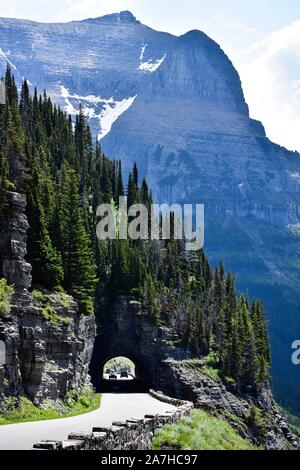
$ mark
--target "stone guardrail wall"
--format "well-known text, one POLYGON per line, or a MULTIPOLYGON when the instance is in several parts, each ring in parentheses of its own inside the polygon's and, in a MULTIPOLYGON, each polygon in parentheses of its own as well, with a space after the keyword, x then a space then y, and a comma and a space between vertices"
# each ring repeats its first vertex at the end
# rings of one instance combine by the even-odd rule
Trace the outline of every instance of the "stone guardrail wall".
POLYGON ((162 402, 178 407, 180 407, 184 405, 193 405, 192 402, 186 400, 182 400, 174 398, 169 397, 165 395, 164 394, 163 392, 159 391, 155 391, 150 389, 148 393, 154 398, 162 402))
POLYGON ((152 445, 152 440, 155 430, 169 424, 175 423, 182 418, 190 413, 194 406, 193 403, 174 399, 167 397, 160 393, 152 391, 148 392, 155 398, 166 403, 175 405, 177 409, 173 411, 168 411, 163 414, 148 414, 141 418, 134 418, 123 421, 117 421, 113 422, 111 427, 94 427, 92 432, 81 432, 71 433, 66 441, 42 441, 35 444, 33 449, 48 450, 146 450, 150 450, 152 445))

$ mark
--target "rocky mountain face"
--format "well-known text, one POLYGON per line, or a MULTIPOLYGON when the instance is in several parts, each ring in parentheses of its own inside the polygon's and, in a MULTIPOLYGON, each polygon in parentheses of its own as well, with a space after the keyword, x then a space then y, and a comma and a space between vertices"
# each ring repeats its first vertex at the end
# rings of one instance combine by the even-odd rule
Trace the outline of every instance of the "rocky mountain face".
POLYGON ((269 141, 261 123, 251 119, 238 74, 229 59, 217 44, 200 31, 192 31, 180 37, 156 31, 142 24, 128 11, 99 18, 64 24, 44 24, 11 19, 0 19, 0 64, 3 69, 9 62, 18 81, 25 77, 41 91, 46 88, 57 103, 74 116, 81 102, 94 133, 100 140, 105 151, 109 156, 122 159, 124 169, 127 174, 134 161, 138 162, 142 177, 146 175, 158 202, 205 203, 205 248, 211 262, 216 264, 221 258, 236 275, 239 288, 263 299, 268 311, 273 353, 273 386, 279 399, 299 410, 299 390, 300 368, 291 364, 291 344, 300 334, 299 328, 300 194, 300 158, 298 153, 289 151, 269 141))
POLYGON ((55 401, 63 398, 70 389, 82 387, 89 380, 88 371, 93 349, 95 333, 95 323, 93 317, 83 317, 78 314, 78 307, 71 297, 62 301, 60 294, 49 294, 48 299, 49 305, 60 319, 57 325, 45 318, 45 311, 28 291, 31 285, 31 266, 25 261, 26 249, 26 232, 28 225, 25 214, 26 200, 24 196, 14 192, 1 191, 0 208, 0 278, 5 277, 10 284, 14 286, 11 309, 8 314, 0 314, 0 340, 5 343, 6 353, 6 359, 5 364, 0 364, 0 397, 13 395, 17 396, 24 393, 32 399, 37 406, 47 399, 55 401))

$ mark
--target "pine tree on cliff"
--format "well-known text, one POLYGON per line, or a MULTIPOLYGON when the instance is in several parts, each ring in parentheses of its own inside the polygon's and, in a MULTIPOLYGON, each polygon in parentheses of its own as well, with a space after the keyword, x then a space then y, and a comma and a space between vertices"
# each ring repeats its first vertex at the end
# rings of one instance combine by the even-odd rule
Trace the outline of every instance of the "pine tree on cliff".
POLYGON ((143 302, 145 307, 149 313, 150 317, 154 322, 154 323, 158 325, 161 323, 160 314, 160 307, 158 297, 158 293, 154 283, 153 278, 150 273, 146 277, 144 288, 143 302))
POLYGON ((113 195, 112 186, 112 182, 110 176, 109 164, 108 160, 104 157, 102 157, 101 162, 101 188, 103 195, 103 199, 104 203, 110 203, 112 199, 113 195))
POLYGON ((59 212, 60 228, 60 245, 62 254, 64 271, 64 277, 63 286, 78 302, 82 313, 88 315, 93 313, 93 305, 95 289, 97 283, 96 272, 96 267, 94 264, 94 255, 92 251, 91 244, 85 226, 83 213, 82 202, 78 190, 78 178, 75 171, 67 163, 63 165, 62 174, 62 182, 59 212))
POLYGON ((26 184, 25 157, 24 149, 25 137, 23 125, 18 106, 18 97, 17 88, 9 67, 7 69, 5 81, 6 85, 6 101, 3 119, 4 128, 2 136, 2 146, 7 164, 8 178, 11 183, 17 184, 20 190, 24 190, 26 184))
POLYGON ((128 207, 129 207, 140 202, 139 199, 139 184, 138 169, 136 164, 135 162, 133 169, 133 171, 129 173, 128 183, 127 187, 128 207))
POLYGON ((27 81, 25 80, 23 84, 22 85, 20 97, 20 102, 19 107, 25 128, 28 129, 30 124, 31 115, 32 109, 32 101, 27 81))
POLYGON ((266 321, 262 303, 257 300, 253 301, 252 308, 252 320, 257 349, 259 368, 259 376, 261 381, 269 380, 269 371, 271 359, 270 353, 270 349, 268 337, 266 321))
POLYGON ((258 360, 254 330, 250 313, 247 301, 243 295, 240 302, 240 334, 242 350, 242 361, 240 375, 240 383, 242 388, 250 387, 255 388, 259 380, 258 365, 258 360))
POLYGON ((237 302, 233 275, 229 273, 226 280, 226 300, 224 312, 224 334, 223 357, 223 362, 222 366, 223 372, 225 376, 231 376, 231 357, 233 353, 233 346, 234 324, 236 318, 237 302))
POLYGON ((11 72, 11 69, 9 65, 7 65, 6 73, 5 77, 6 95, 6 104, 7 104, 11 107, 14 105, 18 106, 18 92, 14 77, 13 76, 11 72))
POLYGON ((122 166, 121 161, 120 159, 118 166, 118 182, 117 191, 118 197, 120 196, 124 196, 125 193, 124 192, 123 178, 122 173, 122 166))
POLYGON ((33 284, 46 287, 51 289, 60 285, 63 278, 63 272, 61 256, 54 247, 51 240, 48 229, 44 209, 41 200, 41 191, 40 176, 41 172, 36 154, 29 161, 31 178, 27 190, 27 205, 26 212, 29 224, 29 229, 27 233, 28 239, 27 245, 28 249, 27 259, 31 263, 33 270, 33 284))
POLYGON ((132 205, 137 203, 137 194, 133 178, 132 173, 129 173, 127 188, 127 201, 128 207, 131 207, 132 205))
POLYGON ((7 188, 8 184, 8 168, 7 161, 5 157, 5 155, 1 147, 0 148, 0 188, 7 188))
POLYGON ((232 336, 230 340, 230 348, 228 352, 229 356, 229 365, 226 364, 225 374, 229 377, 233 378, 237 385, 240 383, 240 378, 242 371, 243 347, 242 342, 240 336, 241 312, 239 308, 234 312, 232 330, 232 336))
POLYGON ((136 190, 138 190, 139 186, 139 179, 138 172, 138 168, 136 163, 134 163, 133 172, 133 183, 135 186, 136 190))
POLYGON ((220 361, 223 354, 224 328, 224 308, 225 291, 223 273, 222 269, 216 268, 214 278, 213 296, 214 300, 214 311, 215 315, 214 328, 214 335, 215 339, 220 361))
POLYGON ((147 182, 145 179, 143 179, 140 191, 140 196, 139 198, 141 203, 145 205, 148 209, 152 201, 149 193, 149 190, 147 182))

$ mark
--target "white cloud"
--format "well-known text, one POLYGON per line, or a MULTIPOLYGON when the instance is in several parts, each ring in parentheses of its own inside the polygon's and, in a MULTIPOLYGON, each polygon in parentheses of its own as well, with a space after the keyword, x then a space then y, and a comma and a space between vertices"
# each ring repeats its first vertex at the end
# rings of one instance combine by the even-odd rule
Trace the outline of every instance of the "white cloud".
POLYGON ((0 16, 11 17, 16 17, 16 7, 15 2, 16 1, 12 0, 9 2, 8 2, 5 0, 0 0, 0 12, 1 12, 0 16))
POLYGON ((300 150, 300 33, 300 20, 299 20, 270 35, 263 41, 254 45, 246 51, 244 61, 239 68, 246 97, 249 104, 252 117, 261 120, 265 126, 268 135, 272 140, 293 150, 300 150))

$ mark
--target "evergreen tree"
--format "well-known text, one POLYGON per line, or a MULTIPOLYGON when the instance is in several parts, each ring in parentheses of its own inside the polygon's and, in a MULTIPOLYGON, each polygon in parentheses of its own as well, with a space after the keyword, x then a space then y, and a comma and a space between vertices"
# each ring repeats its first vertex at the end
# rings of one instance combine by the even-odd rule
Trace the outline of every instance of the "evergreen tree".
POLYGON ((59 211, 60 225, 60 245, 63 259, 64 273, 64 280, 63 285, 68 292, 73 295, 78 302, 81 309, 84 314, 93 314, 93 300, 97 281, 96 274, 96 267, 93 261, 93 254, 90 241, 85 227, 83 214, 82 203, 78 190, 78 179, 75 170, 65 164, 62 170, 62 175, 61 200, 59 211))
POLYGON ((118 178, 117 193, 118 197, 123 196, 124 196, 125 193, 124 192, 123 178, 122 173, 122 166, 121 161, 119 161, 118 168, 118 178))
POLYGON ((257 301, 253 301, 252 308, 252 319, 254 334, 256 341, 257 352, 258 356, 259 370, 259 377, 261 381, 269 380, 270 376, 269 375, 270 361, 271 363, 270 350, 267 329, 263 307, 260 301, 256 300, 257 301))
POLYGON ((63 277, 62 261, 60 255, 53 245, 51 241, 47 225, 44 209, 41 202, 40 179, 40 171, 36 155, 34 155, 31 161, 31 173, 32 177, 28 186, 27 195, 27 214, 29 225, 29 229, 27 233, 28 239, 28 252, 27 257, 33 268, 33 283, 37 285, 44 286, 50 289, 57 287, 61 284, 63 277))

